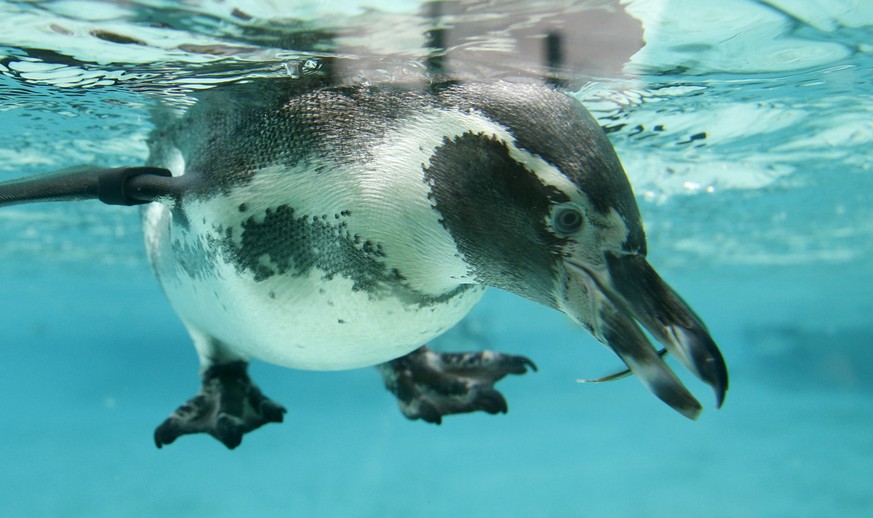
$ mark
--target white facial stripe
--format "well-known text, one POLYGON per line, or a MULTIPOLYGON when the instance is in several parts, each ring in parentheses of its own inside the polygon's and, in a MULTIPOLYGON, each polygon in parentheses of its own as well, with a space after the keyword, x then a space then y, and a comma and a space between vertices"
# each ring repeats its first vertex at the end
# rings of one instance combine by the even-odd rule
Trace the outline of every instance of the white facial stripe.
POLYGON ((468 111, 464 112, 457 110, 453 111, 439 111, 427 117, 431 119, 437 119, 435 127, 439 130, 436 134, 441 145, 443 137, 454 138, 469 132, 495 136, 499 139, 507 143, 510 156, 516 161, 535 174, 542 184, 558 188, 572 198, 576 198, 573 194, 578 192, 577 187, 559 169, 542 158, 519 147, 515 137, 505 126, 495 123, 477 111, 468 111))

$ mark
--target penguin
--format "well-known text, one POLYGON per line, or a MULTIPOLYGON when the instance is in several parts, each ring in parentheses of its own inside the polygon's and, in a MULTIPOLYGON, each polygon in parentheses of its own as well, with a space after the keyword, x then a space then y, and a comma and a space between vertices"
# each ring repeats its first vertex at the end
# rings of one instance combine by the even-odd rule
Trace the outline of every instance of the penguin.
POLYGON ((458 323, 478 302, 487 287, 501 289, 562 312, 615 352, 650 391, 685 417, 696 419, 702 407, 662 359, 665 350, 714 390, 719 408, 729 385, 725 361, 703 322, 648 263, 645 231, 631 186, 614 149, 598 124, 577 99, 549 85, 500 81, 433 84, 426 88, 393 84, 303 87, 274 80, 214 89, 183 115, 160 125, 150 138, 150 155, 144 167, 90 171, 0 185, 0 205, 43 200, 97 199, 111 204, 140 206, 148 258, 167 297, 188 330, 201 362, 202 390, 174 412, 154 432, 158 448, 186 434, 206 433, 235 449, 245 434, 269 422, 281 422, 286 409, 266 397, 247 374, 252 358, 295 369, 334 370, 375 366, 406 417, 439 424, 446 415, 477 411, 505 414, 508 404, 494 385, 506 376, 537 370, 530 358, 491 351, 440 353, 425 345, 458 323), (660 351, 652 345, 642 328, 665 347, 660 351))

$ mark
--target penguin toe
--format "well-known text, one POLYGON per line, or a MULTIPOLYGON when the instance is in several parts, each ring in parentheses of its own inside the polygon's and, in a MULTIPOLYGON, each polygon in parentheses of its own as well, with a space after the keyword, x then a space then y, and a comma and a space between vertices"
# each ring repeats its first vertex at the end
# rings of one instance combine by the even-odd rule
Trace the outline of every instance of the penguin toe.
POLYGON ((265 423, 273 422, 278 423, 282 423, 284 420, 284 415, 287 411, 284 407, 266 398, 265 398, 260 401, 259 407, 260 413, 265 423))
POLYGON ((209 433, 221 442, 229 449, 233 449, 241 444, 244 433, 244 424, 239 418, 222 413, 217 417, 214 429, 209 433))
MULTIPOLYGON (((414 419, 419 418, 426 422, 438 425, 442 424, 442 414, 438 408, 429 401, 425 399, 418 404, 417 412, 413 413, 417 416, 409 419, 414 419)), ((408 413, 404 412, 409 417, 413 412, 408 413)))

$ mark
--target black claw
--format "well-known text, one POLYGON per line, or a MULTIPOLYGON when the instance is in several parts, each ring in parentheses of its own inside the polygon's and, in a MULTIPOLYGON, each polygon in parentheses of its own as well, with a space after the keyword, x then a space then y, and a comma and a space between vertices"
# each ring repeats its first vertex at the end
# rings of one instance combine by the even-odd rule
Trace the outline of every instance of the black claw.
POLYGON ((528 358, 523 356, 519 356, 518 358, 522 361, 523 369, 522 373, 526 372, 525 367, 530 368, 533 372, 538 372, 538 369, 536 365, 533 361, 528 358))
POLYGON ((529 359, 523 356, 505 355, 501 355, 501 361, 503 370, 509 374, 523 374, 527 372, 529 368, 535 372, 537 371, 536 365, 529 359))
POLYGON ((428 401, 425 400, 420 402, 418 410, 418 417, 426 422, 438 425, 441 425, 442 421, 442 416, 435 406, 428 401))
POLYGON ((211 434, 228 448, 233 449, 237 447, 241 443, 244 432, 241 420, 235 417, 223 413, 218 416, 214 430, 211 434))
POLYGON ((486 388, 481 391, 479 399, 481 407, 481 409, 490 414, 507 413, 508 411, 508 405, 504 397, 497 390, 490 388, 486 388))
POLYGON ((275 403, 268 399, 264 399, 260 405, 260 412, 263 417, 265 422, 269 422, 282 423, 284 420, 284 415, 287 411, 284 407, 275 403))
POLYGON ((247 375, 247 365, 244 361, 212 366, 204 372, 201 390, 199 394, 181 406, 155 430, 154 437, 157 448, 173 443, 180 435, 199 433, 205 433, 214 437, 230 449, 236 448, 242 441, 243 435, 267 423, 283 421, 284 408, 265 397, 247 375))
POLYGON ((160 449, 164 445, 168 445, 175 441, 181 434, 177 427, 172 419, 168 418, 160 425, 156 429, 154 433, 154 438, 156 446, 160 449))

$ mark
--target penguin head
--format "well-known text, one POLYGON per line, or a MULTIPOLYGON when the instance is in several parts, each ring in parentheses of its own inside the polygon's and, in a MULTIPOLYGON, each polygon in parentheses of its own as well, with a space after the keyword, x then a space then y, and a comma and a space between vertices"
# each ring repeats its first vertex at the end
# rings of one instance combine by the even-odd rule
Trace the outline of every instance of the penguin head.
POLYGON ((613 350, 655 395, 687 417, 696 418, 702 407, 673 373, 642 331, 642 326, 696 376, 713 387, 720 407, 729 382, 724 360, 702 321, 647 263, 645 233, 631 186, 614 150, 598 124, 576 99, 543 86, 498 84, 458 86, 442 94, 450 104, 487 122, 493 130, 483 131, 481 126, 446 137, 424 166, 432 202, 476 280, 560 310, 613 350))

